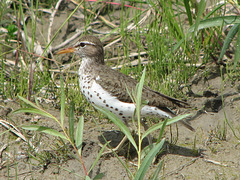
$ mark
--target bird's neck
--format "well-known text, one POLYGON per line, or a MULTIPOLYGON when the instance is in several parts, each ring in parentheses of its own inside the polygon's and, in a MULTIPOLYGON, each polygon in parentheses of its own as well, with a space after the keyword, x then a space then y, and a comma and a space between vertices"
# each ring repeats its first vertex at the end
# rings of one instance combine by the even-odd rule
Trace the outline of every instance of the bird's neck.
POLYGON ((79 70, 79 75, 81 76, 83 74, 92 74, 91 72, 95 69, 99 67, 97 66, 104 65, 104 59, 100 60, 99 57, 82 57, 82 58, 79 70))

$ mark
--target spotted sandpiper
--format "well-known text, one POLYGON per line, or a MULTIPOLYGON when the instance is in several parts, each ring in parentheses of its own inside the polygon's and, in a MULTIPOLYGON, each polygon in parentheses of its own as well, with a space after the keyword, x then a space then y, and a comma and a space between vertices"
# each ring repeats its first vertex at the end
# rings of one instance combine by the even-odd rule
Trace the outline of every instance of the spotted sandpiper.
MULTIPOLYGON (((83 36, 79 40, 75 46, 61 50, 56 54, 74 53, 81 57, 82 61, 78 72, 79 78, 79 82, 81 91, 86 98, 90 103, 103 108, 107 109, 121 119, 125 123, 132 119, 135 110, 135 106, 128 92, 131 92, 135 89, 138 82, 134 79, 128 76, 110 68, 104 62, 104 53, 103 46, 101 42, 98 37, 92 36, 83 36)), ((141 117, 155 116, 163 118, 171 118, 176 115, 169 109, 175 107, 185 107, 189 105, 186 102, 178 100, 155 91, 144 85, 142 92, 142 99, 148 102, 148 104, 143 106, 141 110, 141 117)), ((194 131, 193 127, 185 121, 181 120, 180 122, 186 127, 192 131, 194 131)))

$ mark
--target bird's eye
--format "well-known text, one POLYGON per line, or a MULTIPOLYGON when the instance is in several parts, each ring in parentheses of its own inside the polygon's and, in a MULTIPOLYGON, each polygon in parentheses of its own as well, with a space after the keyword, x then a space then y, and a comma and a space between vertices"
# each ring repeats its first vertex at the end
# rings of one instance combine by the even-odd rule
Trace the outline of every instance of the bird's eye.
POLYGON ((87 46, 86 45, 86 44, 82 42, 78 45, 81 47, 87 46))

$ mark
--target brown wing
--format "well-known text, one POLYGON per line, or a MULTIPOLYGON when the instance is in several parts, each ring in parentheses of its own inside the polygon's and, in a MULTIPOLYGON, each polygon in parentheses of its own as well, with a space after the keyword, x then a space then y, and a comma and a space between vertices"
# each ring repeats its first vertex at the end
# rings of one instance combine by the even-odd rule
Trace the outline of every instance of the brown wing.
MULTIPOLYGON (((128 88, 129 92, 133 92, 135 89, 138 82, 134 79, 128 76, 110 68, 106 66, 100 65, 102 66, 98 66, 97 71, 100 71, 97 73, 100 77, 100 79, 96 81, 104 88, 104 89, 110 91, 113 96, 117 96, 120 101, 128 102, 131 103, 132 101, 127 91, 128 88), (104 72, 108 72, 109 73, 104 73, 104 72)), ((152 106, 156 106, 160 108, 172 108, 177 106, 178 107, 185 107, 189 105, 187 103, 173 98, 165 95, 153 90, 146 86, 143 87, 142 99, 148 101, 148 105, 152 106)))
MULTIPOLYGON (((103 65, 100 65, 95 69, 99 72, 95 73, 101 78, 95 78, 96 80, 104 89, 110 91, 113 96, 117 96, 120 101, 127 102, 131 103, 132 101, 127 91, 128 88, 128 90, 130 93, 134 91, 138 82, 134 79, 128 76, 103 65), (104 72, 108 72, 109 73, 104 73, 104 72)), ((142 99, 148 101, 148 105, 153 106, 155 106, 164 111, 168 113, 173 117, 176 115, 168 108, 179 107, 185 107, 189 106, 188 103, 181 101, 171 97, 165 95, 153 90, 146 86, 143 87, 142 99)), ((196 131, 195 130, 191 125, 186 122, 182 120, 179 122, 181 123, 186 127, 192 131, 196 131)))

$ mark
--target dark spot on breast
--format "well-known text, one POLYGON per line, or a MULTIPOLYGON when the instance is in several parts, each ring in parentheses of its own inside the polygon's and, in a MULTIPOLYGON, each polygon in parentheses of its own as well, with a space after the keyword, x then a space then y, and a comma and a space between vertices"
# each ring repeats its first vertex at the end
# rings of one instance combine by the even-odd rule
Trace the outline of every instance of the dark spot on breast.
POLYGON ((89 91, 87 93, 89 96, 89 91))
POLYGON ((108 103, 107 105, 106 103, 106 107, 109 107, 108 103))
POLYGON ((88 86, 88 89, 92 88, 90 87, 92 86, 88 86))
POLYGON ((115 111, 118 111, 118 108, 115 108, 115 111))
POLYGON ((120 116, 124 114, 123 113, 119 113, 120 116))
POLYGON ((122 115, 122 119, 125 119, 127 117, 123 116, 122 115))
POLYGON ((97 96, 99 96, 99 93, 97 93, 97 96))
POLYGON ((112 109, 113 109, 113 106, 109 107, 112 109))
POLYGON ((85 90, 83 90, 83 95, 85 92, 85 90))
POLYGON ((103 103, 106 103, 106 100, 103 100, 103 103))
POLYGON ((92 94, 90 94, 91 99, 92 98, 92 94))
POLYGON ((99 99, 102 99, 100 96, 99 99))

